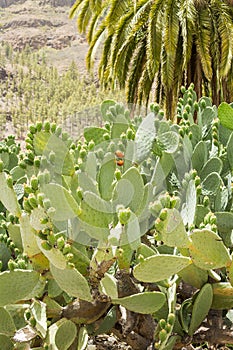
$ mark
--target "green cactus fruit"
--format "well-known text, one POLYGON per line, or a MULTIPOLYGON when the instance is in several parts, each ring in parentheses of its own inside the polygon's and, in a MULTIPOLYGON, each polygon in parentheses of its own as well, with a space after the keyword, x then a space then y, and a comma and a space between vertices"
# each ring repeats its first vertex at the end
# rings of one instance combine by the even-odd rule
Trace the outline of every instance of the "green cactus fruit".
POLYGON ((128 244, 129 245, 124 245, 119 248, 117 248, 116 253, 117 260, 119 268, 122 269, 129 269, 131 264, 133 253, 134 252, 130 245, 128 244))
POLYGON ((166 320, 164 319, 160 319, 159 321, 159 325, 161 329, 165 329, 165 328, 167 324, 166 320))
POLYGON ((131 214, 131 212, 130 208, 120 208, 118 211, 118 218, 119 222, 123 225, 125 225, 129 222, 131 214))
POLYGON ((165 342, 167 340, 168 334, 166 330, 164 329, 162 329, 159 333, 159 339, 161 342, 165 342))
POLYGON ((41 246, 44 250, 48 251, 52 249, 52 245, 46 240, 42 240, 41 242, 41 246))
POLYGON ((169 313, 167 319, 167 321, 172 327, 175 323, 176 317, 174 313, 169 313))
POLYGON ((62 250, 64 248, 65 244, 65 240, 63 236, 62 236, 58 238, 56 244, 57 244, 57 248, 60 250, 62 250))

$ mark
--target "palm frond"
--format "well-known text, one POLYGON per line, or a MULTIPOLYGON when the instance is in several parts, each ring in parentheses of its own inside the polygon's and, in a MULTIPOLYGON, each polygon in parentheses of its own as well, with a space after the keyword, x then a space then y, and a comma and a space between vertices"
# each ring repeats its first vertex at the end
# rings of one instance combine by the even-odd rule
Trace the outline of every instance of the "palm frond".
POLYGON ((90 10, 90 0, 84 0, 79 12, 78 15, 77 23, 79 32, 84 33, 86 31, 86 27, 88 24, 87 19, 86 21, 86 17, 87 15, 90 20, 91 13, 90 10))
POLYGON ((95 53, 99 46, 103 38, 104 33, 106 29, 105 22, 101 23, 91 42, 90 43, 89 49, 87 54, 86 59, 88 69, 91 69, 93 60, 93 58, 95 55, 95 53))
POLYGON ((203 71, 207 80, 211 80, 212 74, 212 57, 210 52, 211 34, 211 26, 208 8, 203 8, 197 12, 196 31, 195 30, 196 37, 196 41, 197 51, 200 57, 203 71))
POLYGON ((145 61, 146 55, 145 56, 146 50, 146 41, 141 41, 134 52, 133 58, 132 59, 128 76, 127 81, 126 90, 127 102, 136 104, 138 99, 138 85, 144 69, 146 69, 145 61))
POLYGON ((154 76, 158 70, 160 63, 161 52, 162 44, 163 19, 163 14, 162 16, 164 0, 159 0, 154 3, 151 7, 151 12, 150 10, 149 18, 147 38, 147 47, 146 51, 147 63, 148 74, 152 80, 154 76))
POLYGON ((183 69, 187 69, 187 65, 191 57, 193 41, 193 35, 195 28, 196 13, 196 9, 194 4, 194 0, 182 0, 178 3, 180 4, 180 8, 178 12, 179 19, 181 30, 181 34, 183 38, 183 49, 184 61, 184 65, 183 69))
POLYGON ((176 0, 169 0, 167 3, 165 15, 166 20, 164 25, 165 29, 164 28, 163 42, 164 48, 166 52, 166 61, 165 68, 166 79, 166 83, 170 88, 173 84, 175 71, 176 69, 176 54, 177 44, 179 36, 179 20, 177 15, 178 9, 176 0))
POLYGON ((231 66, 232 58, 233 44, 232 46, 233 28, 233 19, 231 15, 230 16, 229 8, 224 2, 217 0, 213 0, 211 8, 212 8, 216 15, 218 27, 219 34, 221 41, 221 52, 220 75, 225 77, 228 73, 231 66))
POLYGON ((77 0, 73 5, 71 9, 69 14, 69 18, 71 19, 77 14, 78 10, 78 9, 80 5, 84 0, 77 0))

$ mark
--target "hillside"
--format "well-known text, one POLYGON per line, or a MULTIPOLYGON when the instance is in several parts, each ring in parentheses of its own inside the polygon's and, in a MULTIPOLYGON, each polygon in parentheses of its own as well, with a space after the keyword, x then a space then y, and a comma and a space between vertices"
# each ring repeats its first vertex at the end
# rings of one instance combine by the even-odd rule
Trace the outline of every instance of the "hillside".
POLYGON ((27 45, 34 49, 46 48, 46 52, 49 62, 56 63, 58 70, 63 70, 67 68, 73 60, 77 63, 78 69, 82 72, 86 72, 85 67, 85 57, 87 50, 87 44, 83 36, 78 34, 75 21, 69 19, 69 11, 71 6, 75 0, 0 0, 0 42, 8 42, 12 45, 14 50, 22 50, 27 45))

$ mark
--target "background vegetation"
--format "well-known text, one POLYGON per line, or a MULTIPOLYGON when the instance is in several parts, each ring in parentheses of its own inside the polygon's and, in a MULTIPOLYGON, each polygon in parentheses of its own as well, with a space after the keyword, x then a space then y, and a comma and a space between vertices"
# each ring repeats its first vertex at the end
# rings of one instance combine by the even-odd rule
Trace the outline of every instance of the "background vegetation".
POLYGON ((58 122, 72 134, 80 135, 85 125, 93 123, 98 124, 102 122, 98 119, 101 101, 105 98, 116 96, 123 98, 123 94, 119 92, 103 91, 98 87, 98 81, 94 82, 94 78, 89 75, 85 76, 81 76, 74 61, 66 71, 60 72, 55 66, 48 64, 45 54, 43 50, 32 52, 29 47, 20 52, 13 51, 12 47, 7 43, 3 43, 0 47, 0 57, 1 67, 6 75, 5 78, 0 80, 0 126, 2 134, 8 124, 11 132, 15 133, 17 137, 25 136, 25 131, 29 124, 38 121, 43 121, 47 119, 51 121, 58 122))

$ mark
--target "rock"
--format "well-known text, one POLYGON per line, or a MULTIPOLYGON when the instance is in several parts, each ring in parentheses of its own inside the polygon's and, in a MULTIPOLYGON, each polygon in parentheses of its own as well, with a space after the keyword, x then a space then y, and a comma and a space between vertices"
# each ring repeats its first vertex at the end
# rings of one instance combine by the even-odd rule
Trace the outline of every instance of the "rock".
POLYGON ((11 6, 13 4, 17 4, 15 3, 20 4, 21 4, 25 2, 27 0, 0 0, 0 6, 1 8, 5 8, 11 6))

